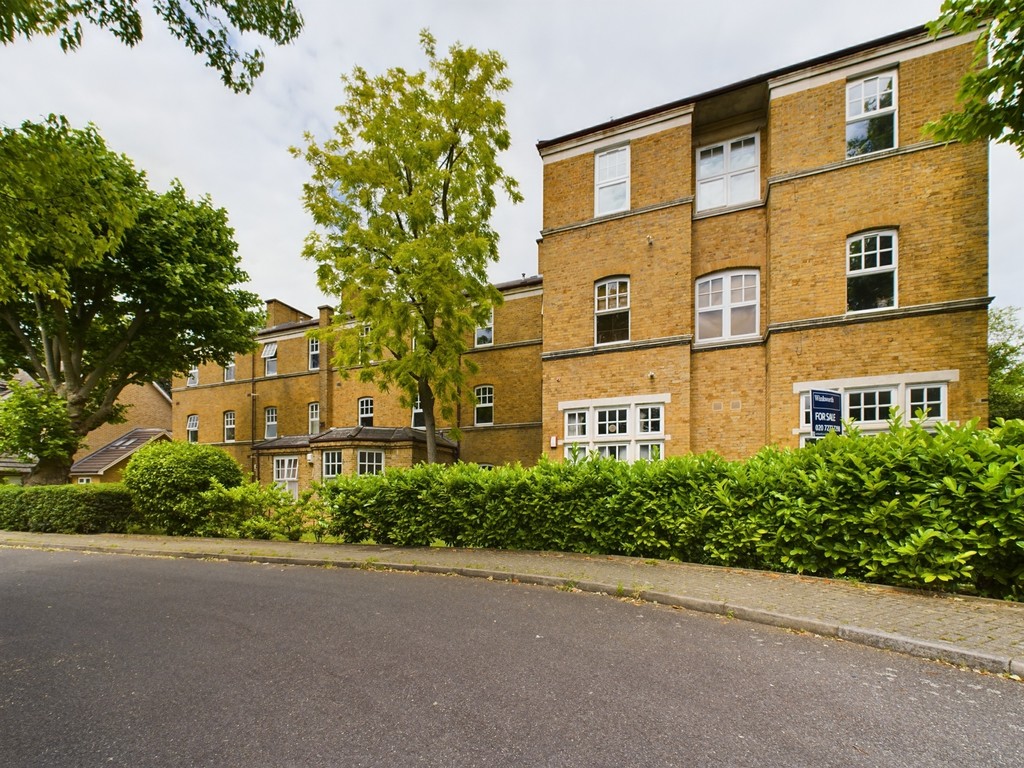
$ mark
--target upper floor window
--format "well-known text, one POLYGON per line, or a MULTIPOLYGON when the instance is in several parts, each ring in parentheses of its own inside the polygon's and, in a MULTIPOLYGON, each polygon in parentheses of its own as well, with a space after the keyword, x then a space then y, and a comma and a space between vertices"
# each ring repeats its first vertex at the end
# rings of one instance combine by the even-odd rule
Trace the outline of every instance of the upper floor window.
POLYGON ((320 343, 318 338, 310 338, 308 341, 308 370, 318 370, 320 366, 320 343))
POLYGON ((476 401, 475 410, 475 425, 490 425, 494 423, 494 388, 490 385, 481 385, 474 388, 474 393, 476 401))
POLYGON ((313 435, 319 434, 320 430, 320 405, 318 402, 308 403, 308 434, 313 435))
POLYGON ((224 439, 225 442, 235 442, 236 426, 236 411, 226 411, 223 415, 224 439))
POLYGON ((226 365, 223 370, 223 380, 226 382, 230 382, 235 380, 236 374, 236 365, 234 361, 232 361, 226 365))
POLYGON ((846 157, 854 157, 896 147, 896 109, 897 105, 896 82, 896 73, 892 71, 853 81, 847 82, 846 139, 846 157))
POLYGON ((267 407, 265 410, 265 439, 275 439, 277 436, 277 407, 267 407))
POLYGON ((264 345, 261 356, 264 361, 265 369, 264 376, 272 376, 277 374, 277 342, 269 342, 264 345))
POLYGON ((412 428, 425 429, 425 418, 423 410, 421 406, 421 398, 417 395, 412 411, 412 428))
POLYGON ((854 312, 879 309, 897 306, 897 283, 896 278, 897 256, 897 241, 895 231, 887 231, 861 234, 847 240, 847 312, 854 312))
POLYGON ((358 400, 358 422, 359 426, 373 427, 374 415, 374 402, 372 397, 365 397, 358 400))
POLYGON ((759 328, 759 273, 755 271, 738 271, 719 274, 696 281, 696 325, 698 341, 726 340, 757 335, 759 328))
POLYGON ((493 332, 494 314, 492 309, 486 325, 476 328, 474 345, 477 347, 485 346, 489 346, 493 344, 493 332))
POLYGON ((199 416, 195 414, 187 415, 186 426, 186 438, 187 442, 194 443, 198 443, 199 416))
POLYGON ((760 200, 760 155, 758 134, 754 134, 697 150, 697 212, 760 200))
POLYGON ((630 340, 629 278, 613 278, 598 282, 595 286, 595 344, 601 344, 630 340))
POLYGON ((629 147, 627 146, 595 154, 595 215, 602 215, 627 210, 629 206, 629 147))
POLYGON ((197 386, 199 382, 199 372, 198 367, 194 366, 189 369, 187 375, 186 386, 191 387, 197 386))

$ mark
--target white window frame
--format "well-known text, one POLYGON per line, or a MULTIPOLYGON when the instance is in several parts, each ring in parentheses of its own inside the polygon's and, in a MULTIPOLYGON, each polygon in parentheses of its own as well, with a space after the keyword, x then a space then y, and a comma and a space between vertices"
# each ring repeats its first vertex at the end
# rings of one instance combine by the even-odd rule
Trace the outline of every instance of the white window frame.
POLYGON ((474 408, 474 426, 490 426, 494 424, 494 389, 493 385, 480 385, 474 388, 475 407, 474 408), (490 418, 485 418, 488 410, 490 418))
POLYGON ((741 269, 719 272, 704 276, 695 282, 695 331, 696 341, 701 343, 726 342, 736 340, 760 338, 760 281, 759 270, 741 269), (733 333, 733 311, 753 307, 754 313, 754 331, 745 333, 733 333), (716 313, 721 313, 721 334, 717 336, 707 336, 702 333, 701 317, 716 313), (751 278, 753 282, 753 298, 748 298, 747 293, 752 287, 747 283, 751 278), (721 288, 716 294, 715 287, 716 280, 721 282, 721 288), (741 290, 741 296, 737 298, 735 292, 741 290), (735 284, 738 279, 741 283, 737 288, 735 284), (714 303, 717 295, 719 303, 714 303))
POLYGON ((224 442, 235 442, 236 436, 236 413, 234 410, 224 411, 223 416, 224 442))
POLYGON ((199 385, 199 370, 197 366, 193 366, 188 371, 186 379, 186 387, 194 387, 199 385))
POLYGON ((342 451, 338 450, 325 450, 322 454, 322 479, 329 479, 341 476, 343 469, 343 464, 342 451))
POLYGON ((310 402, 307 407, 308 419, 308 435, 316 435, 320 433, 320 406, 319 402, 310 402))
POLYGON ((476 327, 474 334, 474 347, 486 347, 493 346, 494 340, 494 311, 492 307, 487 325, 476 327))
POLYGON ((944 421, 948 420, 948 386, 944 383, 926 383, 906 386, 906 405, 905 412, 910 419, 917 419, 917 410, 924 410, 922 404, 930 410, 937 405, 938 415, 926 415, 924 420, 925 424, 944 421), (928 390, 939 389, 939 399, 937 403, 929 398, 931 394, 928 390), (914 392, 924 392, 923 403, 914 403, 914 392))
POLYGON ((898 93, 898 81, 897 70, 894 69, 848 80, 846 86, 846 158, 861 157, 893 149, 899 146, 898 93), (891 114, 893 139, 892 146, 863 152, 851 152, 849 144, 850 138, 850 126, 880 118, 891 114), (883 78, 892 78, 891 104, 883 107, 880 99, 877 85, 883 78), (874 90, 875 100, 873 104, 868 101, 873 97, 864 95, 867 90, 874 90))
POLYGON ((273 460, 273 469, 274 483, 289 491, 293 497, 297 498, 298 492, 298 464, 299 460, 297 456, 275 456, 273 460))
POLYGON ((278 414, 276 406, 269 406, 264 409, 264 417, 265 429, 264 440, 276 439, 278 436, 278 414))
POLYGON ((77 480, 77 484, 84 485, 92 483, 92 477, 78 477, 77 480))
POLYGON ((594 344, 598 346, 628 342, 631 338, 631 286, 629 277, 620 275, 602 279, 596 282, 594 288, 594 344), (626 337, 622 339, 615 339, 604 341, 599 341, 599 323, 601 318, 614 316, 620 314, 626 314, 626 337), (607 289, 613 284, 617 286, 614 293, 609 293, 607 289), (625 285, 625 290, 621 290, 621 285, 625 285), (602 289, 605 289, 602 297, 602 289))
POLYGON ((725 209, 742 205, 761 202, 761 152, 759 131, 714 144, 696 148, 695 164, 696 170, 696 211, 701 212, 725 209), (738 151, 737 145, 745 145, 752 142, 755 165, 734 168, 733 154, 738 151), (717 171, 706 170, 701 161, 703 155, 714 152, 721 149, 722 159, 722 169, 717 171), (752 196, 743 194, 737 182, 750 176, 754 176, 756 192, 752 196), (710 190, 716 185, 721 185, 724 202, 712 204, 710 190))
POLYGON ((383 450, 368 450, 359 450, 357 453, 357 474, 361 475, 370 474, 379 474, 383 472, 385 467, 385 455, 383 450))
POLYGON ((236 363, 232 361, 223 367, 223 382, 233 382, 236 378, 236 363))
POLYGON ((594 216, 602 216, 630 210, 630 145, 616 147, 595 153, 594 176, 594 216), (620 186, 624 188, 624 204, 617 206, 612 206, 609 202, 606 207, 602 207, 602 193, 620 186), (614 167, 619 165, 618 159, 624 159, 624 172, 613 176, 605 174, 614 167))
POLYGON ((198 443, 199 439, 199 416, 196 414, 191 414, 187 416, 186 423, 186 441, 192 443, 198 443))
POLYGON ((268 377, 277 375, 277 362, 278 346, 276 342, 266 342, 261 353, 261 357, 264 361, 265 368, 264 375, 268 377))
POLYGON ((308 369, 312 371, 320 369, 320 342, 318 338, 314 337, 310 337, 308 340, 308 369))
POLYGON ((562 415, 564 437, 559 442, 567 459, 575 452, 582 458, 592 453, 609 454, 626 461, 643 460, 650 456, 651 446, 657 446, 660 458, 665 458, 665 444, 672 438, 666 431, 667 406, 671 401, 671 393, 562 402, 557 405, 562 415))
MULTIPOLYGON (((948 420, 949 384, 959 381, 959 370, 941 370, 923 372, 807 382, 799 382, 793 385, 793 392, 799 396, 799 426, 792 432, 799 436, 801 446, 815 441, 812 431, 810 405, 810 390, 819 389, 839 392, 842 396, 844 421, 850 420, 850 394, 885 391, 891 391, 891 407, 898 407, 901 422, 907 424, 914 419, 911 403, 913 391, 938 389, 940 401, 937 403, 940 415, 926 417, 922 423, 926 428, 948 420)), ((861 434, 869 435, 878 434, 888 429, 888 410, 870 421, 860 420, 853 423, 861 434)))
POLYGON ((897 230, 883 229, 863 232, 848 237, 846 243, 846 269, 847 289, 846 312, 851 315, 895 309, 899 306, 898 285, 899 246, 897 230), (892 304, 856 309, 850 309, 850 280, 875 275, 891 274, 892 282, 892 304), (860 254, 861 266, 853 268, 854 255, 851 251, 856 243, 860 243, 860 254), (887 250, 891 250, 891 264, 883 266, 879 263, 887 250), (866 251, 867 241, 874 237, 878 242, 875 251, 866 251), (891 237, 891 249, 882 249, 881 238, 891 237), (877 264, 872 267, 867 267, 868 256, 873 253, 877 264))
POLYGON ((358 425, 372 427, 374 415, 374 399, 371 397, 364 397, 358 399, 357 406, 358 425), (365 423, 367 419, 369 423, 365 423))

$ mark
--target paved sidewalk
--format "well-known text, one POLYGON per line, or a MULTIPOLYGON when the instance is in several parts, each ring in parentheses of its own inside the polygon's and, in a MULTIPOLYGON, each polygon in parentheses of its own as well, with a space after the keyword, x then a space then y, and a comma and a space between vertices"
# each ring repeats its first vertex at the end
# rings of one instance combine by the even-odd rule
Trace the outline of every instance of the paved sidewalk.
POLYGON ((992 672, 1024 676, 1024 604, 784 574, 621 557, 474 549, 393 547, 121 535, 78 535, 36 534, 0 531, 0 547, 23 547, 156 556, 206 558, 256 562, 419 571, 508 580, 626 596, 808 632, 992 672))

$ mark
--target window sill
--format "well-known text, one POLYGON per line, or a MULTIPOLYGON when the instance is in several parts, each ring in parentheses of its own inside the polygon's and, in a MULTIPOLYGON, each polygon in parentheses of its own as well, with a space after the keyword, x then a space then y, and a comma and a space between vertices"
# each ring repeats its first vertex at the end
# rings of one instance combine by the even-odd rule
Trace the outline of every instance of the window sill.
POLYGON ((764 343, 764 337, 760 335, 749 335, 751 336, 736 337, 725 339, 718 339, 706 341, 694 341, 692 347, 694 351, 698 351, 712 349, 738 347, 760 345, 764 343))
POLYGON ((695 220, 710 218, 765 206, 765 199, 759 199, 728 206, 714 208, 705 210, 695 211, 692 217, 695 220))

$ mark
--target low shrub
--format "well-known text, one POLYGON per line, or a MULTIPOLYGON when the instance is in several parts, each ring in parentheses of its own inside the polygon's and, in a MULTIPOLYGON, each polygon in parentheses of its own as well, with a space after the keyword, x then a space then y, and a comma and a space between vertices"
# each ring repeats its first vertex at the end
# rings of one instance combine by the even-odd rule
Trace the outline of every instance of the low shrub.
POLYGON ((172 535, 202 535, 210 526, 209 500, 202 495, 217 485, 227 490, 241 485, 244 479, 241 468, 229 454, 214 446, 181 442, 158 442, 147 445, 133 455, 125 469, 123 479, 144 525, 161 529, 172 535))
POLYGON ((72 533, 85 534, 126 532, 136 519, 131 497, 126 488, 119 484, 87 485, 36 486, 29 487, 0 486, 0 529, 49 533, 72 533))
POLYGON ((930 432, 917 423, 905 426, 894 419, 888 433, 873 437, 835 435, 796 451, 767 447, 744 462, 729 462, 711 453, 628 465, 610 460, 542 461, 534 468, 512 466, 486 471, 474 465, 424 465, 367 477, 342 477, 322 488, 332 534, 346 541, 423 546, 439 539, 449 545, 616 554, 839 577, 917 587, 941 586, 993 597, 1024 599, 1024 422, 1002 422, 992 429, 941 424, 930 432))

